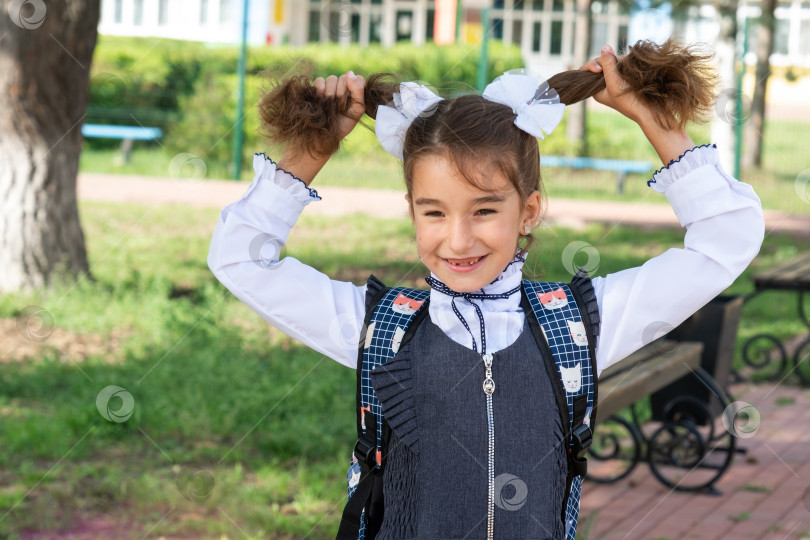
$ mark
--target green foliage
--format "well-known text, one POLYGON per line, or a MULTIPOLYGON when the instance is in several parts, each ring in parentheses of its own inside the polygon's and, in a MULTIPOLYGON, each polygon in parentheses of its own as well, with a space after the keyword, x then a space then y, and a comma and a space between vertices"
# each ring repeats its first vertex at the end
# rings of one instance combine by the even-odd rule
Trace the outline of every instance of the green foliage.
MULTIPOLYGON (((197 155, 207 164, 211 176, 227 177, 232 156, 233 132, 235 122, 238 48, 233 46, 210 47, 200 43, 165 39, 101 36, 93 60, 87 123, 154 126, 164 129, 163 143, 175 154, 185 152, 197 155)), ((261 146, 256 108, 262 89, 272 77, 313 71, 314 76, 327 76, 352 70, 359 74, 390 72, 409 80, 427 81, 438 87, 451 82, 474 87, 477 75, 478 46, 468 45, 439 46, 429 42, 422 46, 403 44, 388 49, 375 44, 367 47, 313 44, 302 47, 250 47, 245 70, 248 74, 246 86, 243 169, 250 170, 250 156, 261 146)), ((489 54, 489 78, 523 65, 519 48, 493 41, 489 54)), ((91 139, 88 144, 94 148, 110 148, 118 145, 118 141, 91 139)))

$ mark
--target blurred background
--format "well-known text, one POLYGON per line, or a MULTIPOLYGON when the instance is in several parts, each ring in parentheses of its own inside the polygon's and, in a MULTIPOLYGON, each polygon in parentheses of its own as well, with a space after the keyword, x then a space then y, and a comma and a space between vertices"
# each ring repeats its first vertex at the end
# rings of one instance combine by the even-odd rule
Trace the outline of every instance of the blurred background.
MULTIPOLYGON (((389 72, 428 83, 447 94, 477 90, 508 69, 524 69, 543 78, 588 62, 607 42, 621 55, 640 38, 661 42, 672 36, 712 54, 721 79, 716 107, 706 123, 687 128, 696 144, 717 143, 724 169, 755 188, 766 211, 767 235, 759 257, 724 294, 741 300, 720 385, 762 414, 762 429, 743 437, 713 415, 708 424, 749 444, 717 484, 722 497, 682 492, 652 481, 650 471, 639 469, 609 485, 585 484, 580 538, 810 538, 810 439, 795 429, 809 405, 810 354, 807 291, 810 211, 810 2, 714 0, 341 0, 0 0, 0 334, 0 538, 334 538, 346 497, 346 470, 355 440, 355 373, 286 337, 238 301, 216 281, 206 265, 209 242, 221 208, 239 197, 253 178, 254 153, 278 159, 282 151, 263 140, 256 105, 272 76, 301 72, 316 75, 389 72), (778 288, 754 279, 799 260, 778 288), (662 511, 677 517, 664 529, 662 511)), ((646 186, 654 171, 663 165, 636 124, 590 100, 567 109, 562 124, 539 144, 550 213, 527 263, 547 281, 569 281, 577 265, 601 276, 635 266, 683 241, 683 233, 664 199, 646 186)), ((426 286, 402 198, 402 166, 378 146, 370 118, 356 128, 312 184, 325 198, 305 211, 284 251, 337 279, 362 284, 372 271, 389 285, 426 286)), ((661 425, 647 396, 617 415, 649 433, 661 425)))

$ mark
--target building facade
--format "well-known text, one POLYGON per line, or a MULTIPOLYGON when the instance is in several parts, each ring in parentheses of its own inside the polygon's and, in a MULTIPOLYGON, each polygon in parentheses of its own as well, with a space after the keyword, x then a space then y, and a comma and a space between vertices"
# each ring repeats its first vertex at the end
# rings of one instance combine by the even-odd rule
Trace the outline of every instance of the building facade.
MULTIPOLYGON (((391 46, 402 41, 421 44, 433 39, 438 4, 447 4, 446 0, 250 0, 248 38, 251 44, 285 44, 300 45, 316 42, 391 46)), ((242 0, 102 0, 102 13, 99 29, 101 34, 163 37, 218 43, 237 43, 241 38, 242 0)), ((527 66, 543 74, 556 72, 572 67, 573 48, 575 37, 575 0, 490 0, 489 37, 520 45, 527 66)), ((638 21, 668 20, 668 15, 651 9, 630 12, 631 0, 596 0, 592 6, 593 24, 591 57, 598 56, 600 44, 609 43, 620 51, 640 36, 638 21)), ((792 0, 780 3, 776 11, 777 18, 773 64, 810 67, 810 1, 792 0)), ((719 27, 714 9, 709 4, 690 7, 687 22, 657 26, 672 29, 683 41, 712 43, 719 27)), ((465 9, 461 23, 462 41, 475 42, 481 37, 480 10, 465 9)), ((755 18, 761 13, 757 4, 747 3, 738 12, 741 25, 744 17, 755 18)), ((755 24, 749 24, 749 52, 754 50, 755 24)), ((483 0, 462 0, 467 8, 483 0)), ((746 58, 747 63, 756 63, 752 52, 746 58)))

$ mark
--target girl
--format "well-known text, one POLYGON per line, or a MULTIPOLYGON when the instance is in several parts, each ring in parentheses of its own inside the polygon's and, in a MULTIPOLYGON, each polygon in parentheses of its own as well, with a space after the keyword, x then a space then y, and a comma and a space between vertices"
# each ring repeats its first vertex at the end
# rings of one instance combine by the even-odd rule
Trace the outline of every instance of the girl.
MULTIPOLYGON (((733 282, 758 252, 765 231, 760 203, 752 188, 722 171, 714 145, 695 147, 683 126, 711 110, 713 93, 709 59, 669 42, 662 46, 640 42, 619 59, 608 46, 579 70, 563 73, 541 85, 525 76, 506 74, 488 87, 483 96, 471 95, 443 100, 413 82, 393 86, 378 74, 366 80, 350 72, 311 83, 301 76, 283 82, 264 97, 259 110, 271 138, 289 143, 278 164, 260 154, 254 158, 255 179, 243 197, 223 209, 212 240, 207 263, 218 279, 237 297, 285 333, 348 367, 357 368, 358 347, 366 338, 363 322, 371 300, 384 285, 372 277, 362 286, 335 281, 289 256, 279 261, 279 250, 306 205, 321 199, 309 185, 364 112, 376 118, 376 132, 385 149, 403 159, 404 176, 419 258, 430 271, 428 315, 392 360, 372 371, 373 384, 392 430, 384 479, 384 519, 376 538, 492 538, 496 529, 499 538, 562 538, 566 535, 560 513, 567 470, 563 432, 549 377, 543 374, 541 352, 528 331, 519 293, 523 260, 542 215, 538 141, 560 121, 563 106, 590 96, 637 122, 665 165, 648 184, 667 197, 686 232, 683 249, 671 249, 639 266, 602 277, 576 276, 571 286, 588 307, 586 324, 595 336, 596 374, 656 337, 646 330, 653 323, 675 327, 733 282), (523 496, 523 504, 493 504, 486 461, 523 496), (485 357, 497 388, 489 412, 480 392, 485 357)), ((405 300, 402 309, 417 308, 405 300)))

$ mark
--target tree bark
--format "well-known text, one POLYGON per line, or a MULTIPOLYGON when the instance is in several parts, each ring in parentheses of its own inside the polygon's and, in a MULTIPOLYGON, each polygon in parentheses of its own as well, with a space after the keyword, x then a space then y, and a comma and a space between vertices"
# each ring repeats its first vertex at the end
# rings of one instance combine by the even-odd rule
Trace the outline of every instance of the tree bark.
MULTIPOLYGON (((588 61, 591 47, 592 21, 591 9, 593 0, 576 0, 576 12, 575 33, 573 56, 573 65, 568 69, 578 69, 588 61)), ((581 143, 579 154, 588 155, 586 132, 586 101, 584 101, 567 107, 568 111, 566 126, 566 134, 569 141, 581 143)))
POLYGON ((82 141, 81 131, 88 95, 90 65, 96 42, 100 7, 99 0, 62 0, 45 2, 41 0, 0 0, 0 291, 4 292, 37 288, 50 284, 55 276, 65 274, 69 279, 83 273, 89 274, 84 238, 79 219, 76 194, 76 180, 82 141))
POLYGON ((742 167, 760 167, 762 163, 762 144, 763 140, 767 84, 770 74, 770 57, 773 51, 773 39, 775 28, 775 10, 778 0, 762 0, 762 14, 757 29, 756 55, 757 59, 755 88, 751 106, 751 114, 745 130, 745 152, 742 157, 742 167))

